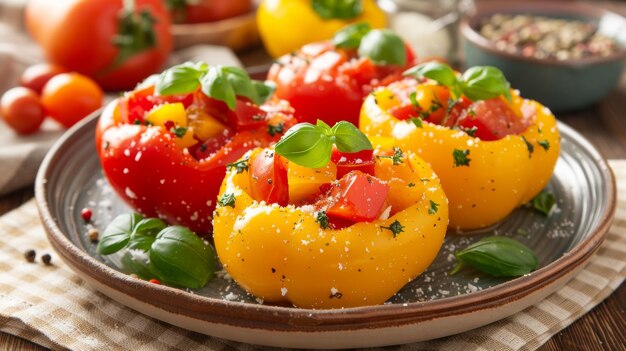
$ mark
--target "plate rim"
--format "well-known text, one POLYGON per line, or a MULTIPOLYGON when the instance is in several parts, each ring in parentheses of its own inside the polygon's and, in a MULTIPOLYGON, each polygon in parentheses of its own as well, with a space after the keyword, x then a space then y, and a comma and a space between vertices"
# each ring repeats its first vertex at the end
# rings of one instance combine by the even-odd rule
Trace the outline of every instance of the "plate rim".
POLYGON ((529 274, 480 291, 431 301, 376 305, 338 309, 323 310, 237 302, 192 294, 180 289, 151 283, 133 278, 106 265, 79 248, 66 237, 52 216, 47 200, 47 178, 54 160, 61 157, 60 152, 68 141, 88 129, 90 134, 101 111, 96 111, 64 133, 49 151, 41 164, 35 180, 35 194, 37 207, 49 241, 60 256, 71 268, 113 288, 123 294, 142 301, 158 309, 207 322, 246 328, 282 331, 326 331, 367 329, 398 326, 429 321, 438 318, 470 313, 509 304, 536 292, 565 276, 587 260, 593 255, 605 238, 613 219, 616 206, 616 184, 614 175, 606 160, 586 138, 563 122, 558 122, 558 130, 576 140, 592 157, 597 166, 607 178, 607 209, 592 232, 565 254, 543 267, 529 274), (139 299, 147 293, 151 300, 139 299))

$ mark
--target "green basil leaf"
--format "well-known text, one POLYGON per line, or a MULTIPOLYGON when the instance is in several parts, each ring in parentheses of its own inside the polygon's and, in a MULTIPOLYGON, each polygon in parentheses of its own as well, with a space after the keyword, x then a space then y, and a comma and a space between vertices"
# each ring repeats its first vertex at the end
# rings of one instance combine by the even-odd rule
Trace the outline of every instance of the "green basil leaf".
POLYGON ((256 101, 252 101, 259 105, 268 100, 272 96, 276 89, 276 84, 272 81, 264 81, 264 82, 256 80, 251 80, 258 97, 256 101))
POLYGON ((159 232, 167 227, 167 224, 162 220, 158 218, 144 218, 136 224, 133 230, 133 234, 139 234, 152 236, 156 236, 159 232))
POLYGON ((130 214, 122 214, 113 219, 113 220, 105 229, 100 238, 97 248, 98 253, 102 255, 108 255, 117 252, 126 246, 137 223, 143 219, 142 215, 135 213, 130 214))
POLYGON ((463 264, 466 264, 497 277, 512 277, 521 276, 535 270, 538 266, 538 259, 531 249, 518 241, 507 237, 496 236, 484 238, 462 250, 455 253, 456 258, 463 264))
POLYGON ((158 233, 154 242, 149 252, 150 262, 150 271, 162 282, 171 285, 180 286, 188 288, 201 288, 212 278, 217 264, 217 260, 215 251, 211 245, 206 243, 194 233, 188 229, 180 226, 170 226, 158 233))
POLYGON ((130 249, 125 250, 123 255, 121 259, 122 269, 123 272, 129 274, 135 274, 143 279, 149 279, 153 277, 153 275, 149 269, 149 265, 150 261, 148 252, 140 249, 132 249, 128 248, 130 249))
POLYGON ((247 73, 242 68, 236 67, 221 67, 221 69, 230 84, 233 88, 235 92, 236 96, 240 96, 249 98, 252 101, 257 104, 259 104, 259 97, 256 89, 247 73))
POLYGON ((238 67, 233 67, 217 66, 209 68, 207 73, 201 79, 202 90, 204 94, 212 98, 225 102, 231 110, 235 110, 235 104, 237 96, 249 98, 253 103, 259 105, 269 99, 275 90, 275 86, 270 82, 263 82, 252 80, 244 70, 238 67))
POLYGON ((481 100, 485 100, 503 95, 510 101, 512 100, 510 93, 510 84, 506 79, 501 70, 491 66, 476 66, 469 69, 462 75, 461 82, 462 90, 465 96, 474 101, 481 100))
POLYGON ((449 65, 438 62, 427 62, 411 68, 405 71, 402 75, 408 76, 412 76, 419 79, 422 78, 427 78, 435 81, 442 85, 449 87, 453 87, 458 81, 457 76, 453 69, 449 65))
POLYGON ((534 209, 546 216, 548 216, 552 210, 556 203, 556 199, 555 199, 554 195, 546 191, 543 191, 540 193, 531 200, 531 204, 534 209))
POLYGON ((333 43, 335 47, 340 48, 347 48, 354 49, 358 48, 360 44, 362 39, 367 33, 371 31, 371 26, 366 22, 362 22, 353 24, 347 26, 335 33, 333 37, 333 43))
POLYGON ((221 67, 210 67, 207 73, 203 77, 201 81, 202 91, 206 96, 225 102, 231 110, 235 110, 236 94, 235 89, 228 79, 227 75, 221 67))
POLYGON ((332 131, 335 138, 335 143, 339 151, 351 153, 358 152, 364 150, 372 150, 373 148, 371 143, 367 137, 355 126, 353 124, 346 121, 340 121, 333 126, 332 131))
POLYGON ((160 74, 155 87, 155 92, 160 95, 184 94, 194 92, 200 84, 200 78, 207 72, 208 66, 206 63, 196 63, 186 62, 166 70, 160 74))
POLYGON ((356 17, 362 13, 363 9, 361 0, 312 0, 311 4, 314 11, 322 18, 326 20, 335 19, 349 20, 356 17))
POLYGON ((330 160, 333 142, 330 129, 327 125, 318 123, 318 126, 307 123, 300 123, 290 128, 275 146, 275 152, 293 162, 299 165, 311 168, 318 168, 326 166, 330 160))
POLYGON ((403 40, 396 34, 390 30, 386 29, 376 29, 367 33, 362 39, 358 49, 358 53, 360 57, 369 57, 375 64, 382 65, 394 64, 399 65, 406 65, 406 49, 403 40))
POLYGON ((167 224, 162 220, 158 218, 144 218, 135 226, 130 238, 128 245, 128 249, 148 251, 154 241, 157 234, 162 230, 167 227, 167 224))

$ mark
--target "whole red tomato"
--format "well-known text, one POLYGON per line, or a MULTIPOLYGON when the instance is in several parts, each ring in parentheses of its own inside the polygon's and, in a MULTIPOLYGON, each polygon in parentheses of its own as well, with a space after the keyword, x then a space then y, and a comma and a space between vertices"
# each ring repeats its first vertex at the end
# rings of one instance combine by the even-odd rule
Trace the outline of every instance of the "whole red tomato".
POLYGON ((252 8, 252 0, 231 0, 227 1, 203 0, 198 1, 180 0, 165 0, 172 16, 173 22, 178 23, 195 23, 212 22, 237 16, 249 12, 252 8))
POLYGON ((165 7, 161 0, 134 0, 130 1, 116 0, 30 0, 26 8, 26 24, 29 31, 42 48, 49 61, 91 77, 107 90, 124 90, 133 88, 137 83, 149 75, 158 71, 167 59, 172 47, 169 16, 165 7))
POLYGON ((317 119, 323 120, 330 125, 334 125, 337 121, 345 120, 357 125, 361 106, 364 98, 368 94, 376 87, 400 79, 403 71, 415 63, 415 57, 411 49, 406 46, 407 57, 405 66, 391 65, 376 65, 367 57, 358 57, 356 50, 345 50, 336 48, 331 42, 320 42, 306 45, 296 52, 282 57, 271 68, 267 78, 277 84, 276 96, 282 99, 289 101, 296 111, 296 115, 299 121, 315 123, 317 119))

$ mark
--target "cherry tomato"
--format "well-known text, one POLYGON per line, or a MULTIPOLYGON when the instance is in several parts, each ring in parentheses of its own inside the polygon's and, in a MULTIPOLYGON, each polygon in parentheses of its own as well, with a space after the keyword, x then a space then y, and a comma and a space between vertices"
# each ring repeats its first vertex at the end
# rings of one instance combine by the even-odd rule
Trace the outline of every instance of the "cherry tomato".
POLYGON ((373 150, 364 150, 353 153, 347 153, 341 152, 334 148, 331 157, 331 161, 337 165, 337 179, 341 179, 345 175, 355 170, 374 176, 375 174, 375 163, 373 154, 373 150))
POLYGON ((106 90, 125 90, 133 88, 137 83, 149 75, 158 71, 165 62, 172 48, 172 40, 170 32, 170 19, 162 0, 136 0, 132 1, 116 0, 32 0, 27 3, 25 17, 28 30, 41 47, 49 61, 93 78, 106 90), (134 3, 134 12, 129 6, 134 3))
POLYGON ((40 127, 45 117, 44 110, 39 97, 36 92, 30 89, 22 87, 17 87, 7 90, 0 100, 0 113, 7 124, 19 134, 28 134, 36 132, 40 127))
POLYGON ((169 0, 165 2, 168 3, 174 23, 196 23, 211 22, 229 18, 249 12, 252 8, 252 0, 243 0, 215 1, 215 0, 185 1, 169 0))
POLYGON ((99 86, 89 78, 77 73, 63 73, 52 78, 44 87, 41 98, 46 114, 68 128, 82 119, 102 106, 103 98, 103 93, 99 86))
POLYGON ((377 219, 385 209, 387 195, 390 188, 387 184, 377 178, 359 171, 352 171, 340 179, 337 183, 332 186, 328 197, 320 201, 315 207, 325 209, 326 213, 329 218, 335 217, 355 222, 371 221, 377 219))
POLYGON ((40 95, 46 83, 53 77, 59 74, 68 72, 68 70, 61 66, 48 63, 41 63, 43 64, 38 64, 28 67, 22 74, 19 81, 19 84, 24 87, 31 89, 40 95))
POLYGON ((275 203, 281 206, 287 206, 289 200, 288 177, 287 170, 280 156, 274 153, 264 149, 251 163, 249 172, 251 179, 251 187, 250 191, 252 198, 258 201, 264 201, 269 204, 275 203))
POLYGON ((298 120, 304 122, 316 123, 317 119, 321 119, 330 125, 334 125, 338 121, 345 120, 357 125, 361 106, 364 98, 374 88, 382 83, 389 83, 402 78, 401 73, 415 63, 415 57, 411 50, 407 48, 407 65, 402 67, 396 65, 376 66, 367 58, 358 58, 355 50, 347 50, 337 49, 329 42, 320 42, 306 45, 295 53, 284 56, 270 68, 268 79, 273 81, 277 84, 276 97, 289 101, 296 111, 298 120))

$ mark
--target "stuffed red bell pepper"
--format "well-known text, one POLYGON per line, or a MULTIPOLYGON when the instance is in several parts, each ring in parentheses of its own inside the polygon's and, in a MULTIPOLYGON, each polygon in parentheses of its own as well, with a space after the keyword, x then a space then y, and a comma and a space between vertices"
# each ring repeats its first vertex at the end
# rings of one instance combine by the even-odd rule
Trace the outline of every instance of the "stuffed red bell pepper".
POLYGON ((343 119, 357 125, 361 105, 365 96, 371 92, 374 87, 400 79, 402 71, 415 64, 415 56, 410 48, 393 32, 383 29, 371 29, 367 23, 359 23, 348 26, 336 33, 332 41, 319 42, 306 45, 299 50, 281 57, 270 69, 268 78, 277 84, 276 96, 287 101, 294 107, 299 121, 313 123, 320 119, 331 125, 343 119))
POLYGON ((233 67, 209 66, 203 63, 187 63, 172 68, 112 102, 102 113, 96 130, 96 144, 104 174, 117 194, 136 210, 147 216, 157 216, 170 222, 183 225, 198 233, 208 233, 211 229, 211 220, 220 184, 228 167, 239 167, 235 162, 247 151, 255 147, 272 145, 292 124, 292 110, 287 103, 276 100, 267 101, 273 90, 271 84, 251 80, 242 69, 233 67))

